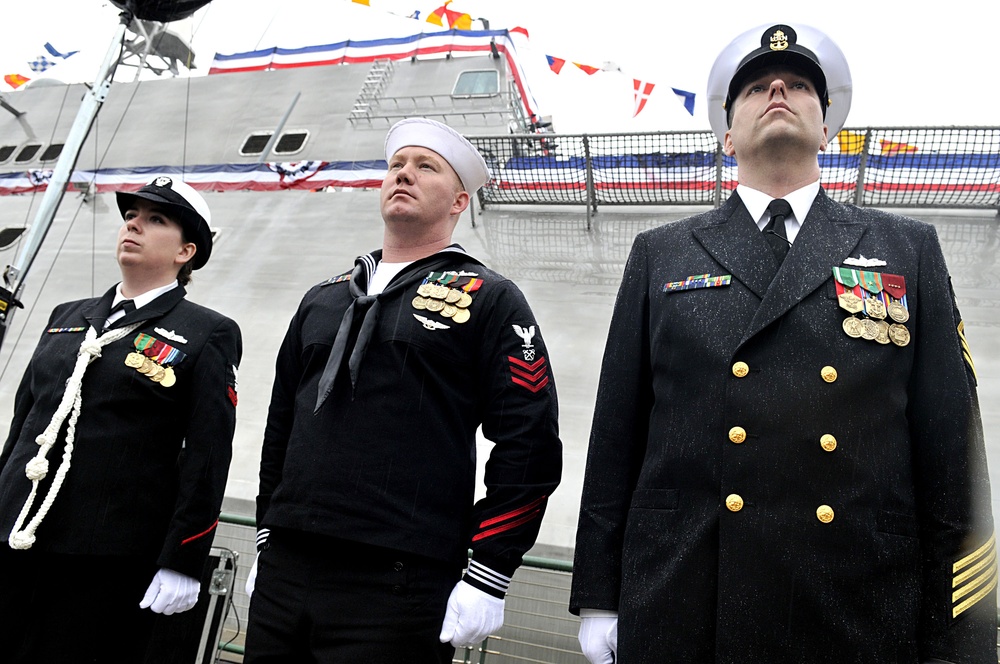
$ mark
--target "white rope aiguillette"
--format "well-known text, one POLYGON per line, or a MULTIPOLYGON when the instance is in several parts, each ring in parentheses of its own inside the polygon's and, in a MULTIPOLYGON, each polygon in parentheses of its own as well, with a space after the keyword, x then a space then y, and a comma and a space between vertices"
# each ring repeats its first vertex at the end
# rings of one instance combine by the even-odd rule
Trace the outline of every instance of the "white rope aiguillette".
POLYGON ((35 532, 49 510, 69 470, 74 444, 76 423, 82 407, 82 378, 89 364, 101 356, 102 347, 122 338, 138 328, 141 323, 135 323, 122 328, 111 330, 98 337, 95 327, 90 327, 80 347, 74 369, 66 384, 65 392, 48 426, 35 440, 40 447, 38 453, 26 465, 26 476, 32 483, 31 491, 15 523, 8 540, 12 549, 28 549, 35 543, 35 532), (66 442, 61 463, 38 512, 22 531, 21 527, 32 507, 40 482, 47 476, 49 465, 46 455, 55 444, 60 430, 68 415, 69 419, 66 435, 66 442))

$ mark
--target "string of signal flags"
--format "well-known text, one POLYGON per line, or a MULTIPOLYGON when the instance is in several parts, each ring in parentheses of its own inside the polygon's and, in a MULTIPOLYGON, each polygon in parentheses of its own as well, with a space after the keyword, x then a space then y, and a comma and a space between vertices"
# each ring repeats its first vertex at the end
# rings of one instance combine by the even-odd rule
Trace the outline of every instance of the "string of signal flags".
MULTIPOLYGON (((462 30, 471 30, 475 21, 483 19, 473 19, 470 14, 450 9, 453 0, 446 0, 444 4, 435 9, 424 19, 420 18, 421 10, 415 10, 408 18, 425 21, 444 28, 462 30)), ((633 77, 634 99, 633 119, 645 108, 656 87, 655 83, 633 77)), ((574 61, 569 62, 588 76, 604 72, 616 72, 624 75, 622 69, 613 62, 606 62, 600 68, 574 61)), ((683 107, 690 115, 694 116, 696 93, 672 87, 670 89, 682 103, 683 107)), ((559 76, 567 63, 567 59, 545 54, 549 69, 559 76)), ((516 27, 509 30, 529 37, 527 29, 520 27, 516 27)), ((352 2, 371 7, 370 0, 351 0, 352 2)))

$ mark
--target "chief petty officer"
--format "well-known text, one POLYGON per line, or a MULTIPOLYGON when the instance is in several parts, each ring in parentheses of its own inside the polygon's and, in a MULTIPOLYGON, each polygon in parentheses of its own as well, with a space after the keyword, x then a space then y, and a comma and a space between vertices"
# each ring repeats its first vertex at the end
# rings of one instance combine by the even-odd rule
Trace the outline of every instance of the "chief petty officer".
POLYGON ((738 187, 721 208, 639 234, 630 253, 610 328, 594 418, 578 529, 571 609, 583 615, 580 642, 590 661, 779 663, 996 662, 996 556, 986 461, 973 364, 934 226, 883 212, 836 203, 822 190, 818 155, 841 129, 851 103, 851 80, 844 55, 827 35, 806 26, 777 24, 754 29, 733 41, 717 58, 709 79, 710 122, 727 155, 738 162, 738 187))

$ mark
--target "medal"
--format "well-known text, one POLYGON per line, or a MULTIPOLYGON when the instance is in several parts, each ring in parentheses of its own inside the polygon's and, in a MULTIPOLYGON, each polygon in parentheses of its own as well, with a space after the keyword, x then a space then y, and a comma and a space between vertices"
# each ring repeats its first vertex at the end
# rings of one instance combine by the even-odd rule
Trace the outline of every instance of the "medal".
POLYGON ((426 309, 430 311, 439 312, 443 310, 446 304, 440 299, 429 299, 426 304, 426 309))
POLYGON ((909 318, 909 314, 906 308, 897 300, 892 300, 887 308, 887 313, 892 319, 898 323, 905 323, 909 318))
POLYGON ((148 358, 144 358, 142 364, 137 370, 141 373, 145 375, 149 375, 155 371, 157 366, 153 361, 148 358))
POLYGON ((842 324, 845 333, 852 338, 858 338, 862 336, 862 324, 860 320, 850 315, 849 317, 845 318, 842 324))
POLYGON ((467 308, 472 302, 472 296, 467 293, 462 293, 460 299, 456 302, 456 306, 460 308, 467 308))
POLYGON ((461 291, 456 290, 452 289, 449 289, 445 298, 445 302, 449 304, 456 304, 461 298, 463 294, 461 291))
POLYGON ((470 319, 471 315, 468 309, 462 308, 458 309, 452 319, 456 323, 465 323, 470 319))
POLYGON ((889 300, 887 307, 887 312, 890 317, 898 323, 904 323, 910 318, 906 304, 906 288, 904 276, 892 274, 882 274, 882 283, 889 300))
POLYGON ((159 383, 162 381, 165 376, 165 369, 157 364, 157 370, 148 376, 152 381, 159 383))
POLYGON ((440 313, 444 317, 450 318, 454 317, 459 310, 456 306, 450 304, 446 304, 440 313))
POLYGON ((422 310, 426 309, 428 301, 425 297, 418 295, 412 301, 412 305, 415 309, 422 310))
POLYGON ((862 329, 862 338, 869 340, 874 340, 878 333, 878 326, 876 322, 871 319, 865 319, 861 321, 862 329))
POLYGON ((858 272, 852 268, 832 267, 833 275, 837 283, 845 286, 848 290, 852 289, 859 284, 859 279, 858 272))
POLYGON ((898 324, 891 324, 889 328, 888 334, 891 341, 899 347, 905 347, 910 341, 910 334, 905 326, 898 324))
POLYGON ((428 283, 424 283, 419 286, 417 290, 418 295, 426 298, 430 296, 433 285, 428 283))
POLYGON ((140 353, 136 352, 130 352, 127 356, 124 363, 127 366, 135 369, 143 365, 144 356, 140 353))
POLYGON ((863 300, 851 291, 846 291, 838 296, 838 299, 840 307, 853 314, 859 313, 863 310, 864 306, 863 300))
POLYGON ((871 317, 877 319, 884 319, 886 316, 886 308, 882 301, 877 297, 868 297, 870 298, 865 298, 864 303, 866 314, 871 317))
POLYGON ((166 367, 164 370, 164 375, 161 381, 160 380, 160 385, 164 387, 170 387, 176 383, 176 377, 171 367, 166 367))
POLYGON ((875 341, 883 345, 890 343, 889 333, 889 324, 884 320, 880 320, 877 322, 878 332, 875 338, 875 341))

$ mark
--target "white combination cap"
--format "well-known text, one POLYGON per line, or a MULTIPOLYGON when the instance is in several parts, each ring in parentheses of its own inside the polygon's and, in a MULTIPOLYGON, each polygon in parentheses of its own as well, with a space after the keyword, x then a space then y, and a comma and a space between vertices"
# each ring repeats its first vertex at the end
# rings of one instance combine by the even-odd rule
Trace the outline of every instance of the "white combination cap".
POLYGON ((843 126, 850 110, 852 95, 852 79, 846 58, 836 43, 818 29, 806 25, 766 24, 745 32, 732 41, 718 56, 709 75, 707 95, 710 124, 719 141, 724 143, 724 136, 729 127, 733 100, 751 75, 766 67, 788 65, 802 70, 816 86, 831 141, 843 126))
POLYGON ((197 251, 192 261, 192 269, 198 269, 206 264, 211 254, 212 248, 211 214, 206 201, 198 192, 185 182, 161 175, 135 192, 121 191, 116 192, 118 206, 123 217, 132 206, 136 198, 141 198, 165 205, 184 229, 189 240, 195 243, 197 251))
POLYGON ((408 118, 398 122, 389 129, 385 141, 385 157, 388 162, 395 153, 403 147, 412 146, 424 147, 434 151, 447 161, 458 175, 464 188, 470 195, 475 193, 490 180, 491 174, 481 154, 467 139, 450 127, 437 121, 424 118, 408 118))

